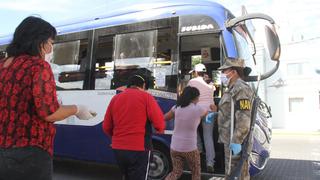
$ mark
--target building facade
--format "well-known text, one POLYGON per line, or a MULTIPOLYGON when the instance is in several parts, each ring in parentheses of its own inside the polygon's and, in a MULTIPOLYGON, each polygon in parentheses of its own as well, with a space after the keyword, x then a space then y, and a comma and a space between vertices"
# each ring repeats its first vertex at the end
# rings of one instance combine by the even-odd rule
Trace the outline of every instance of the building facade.
MULTIPOLYGON (((286 44, 282 44, 281 60, 278 72, 272 77, 266 81, 265 86, 267 94, 266 98, 268 103, 271 107, 273 116, 272 118, 273 124, 273 128, 278 128, 294 130, 308 130, 312 131, 316 130, 320 130, 320 67, 319 54, 316 49, 320 46, 320 38, 313 38, 315 39, 304 40, 286 44)), ((270 67, 270 64, 265 65, 270 67)))

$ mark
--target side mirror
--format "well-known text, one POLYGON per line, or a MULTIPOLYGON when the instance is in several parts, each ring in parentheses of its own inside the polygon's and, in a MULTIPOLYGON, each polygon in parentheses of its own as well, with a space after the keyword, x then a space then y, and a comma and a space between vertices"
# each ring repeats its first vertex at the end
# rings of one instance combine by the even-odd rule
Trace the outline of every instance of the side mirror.
POLYGON ((268 26, 265 26, 265 31, 267 44, 269 52, 270 58, 275 61, 279 61, 280 56, 281 52, 280 44, 278 35, 268 26))

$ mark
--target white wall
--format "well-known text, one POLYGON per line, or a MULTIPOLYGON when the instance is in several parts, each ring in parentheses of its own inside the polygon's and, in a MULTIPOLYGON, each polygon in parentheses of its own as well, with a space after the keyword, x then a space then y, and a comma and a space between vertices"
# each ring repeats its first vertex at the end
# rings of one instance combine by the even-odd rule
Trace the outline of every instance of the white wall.
POLYGON ((320 74, 316 74, 316 68, 320 70, 319 53, 316 51, 320 44, 320 39, 314 39, 312 40, 307 40, 299 42, 282 45, 281 65, 278 73, 268 81, 269 87, 267 87, 267 97, 268 104, 272 107, 273 119, 273 128, 282 128, 296 130, 320 130, 320 105, 319 101, 320 81, 320 74), (288 75, 288 63, 302 63, 302 74, 297 76, 288 75), (299 104, 298 110, 289 113, 289 98, 303 98, 303 102, 299 104), (275 87, 275 82, 281 78, 284 82, 283 86, 275 87))

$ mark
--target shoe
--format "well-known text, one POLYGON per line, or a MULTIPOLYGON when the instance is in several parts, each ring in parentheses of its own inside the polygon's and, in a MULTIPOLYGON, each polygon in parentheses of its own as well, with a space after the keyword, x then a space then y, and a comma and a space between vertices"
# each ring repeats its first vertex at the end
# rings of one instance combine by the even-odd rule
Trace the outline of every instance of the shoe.
POLYGON ((214 171, 214 166, 212 165, 207 165, 207 170, 209 173, 213 173, 214 171))

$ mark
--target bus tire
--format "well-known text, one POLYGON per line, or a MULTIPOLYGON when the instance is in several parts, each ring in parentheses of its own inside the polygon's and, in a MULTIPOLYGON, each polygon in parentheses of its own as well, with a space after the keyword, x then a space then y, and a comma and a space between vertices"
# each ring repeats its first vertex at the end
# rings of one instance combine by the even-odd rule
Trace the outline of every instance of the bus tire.
POLYGON ((152 155, 150 163, 149 178, 151 180, 160 180, 164 179, 171 170, 172 169, 172 165, 171 161, 169 148, 166 147, 166 146, 156 142, 155 144, 154 142, 154 148, 152 152, 152 155))

